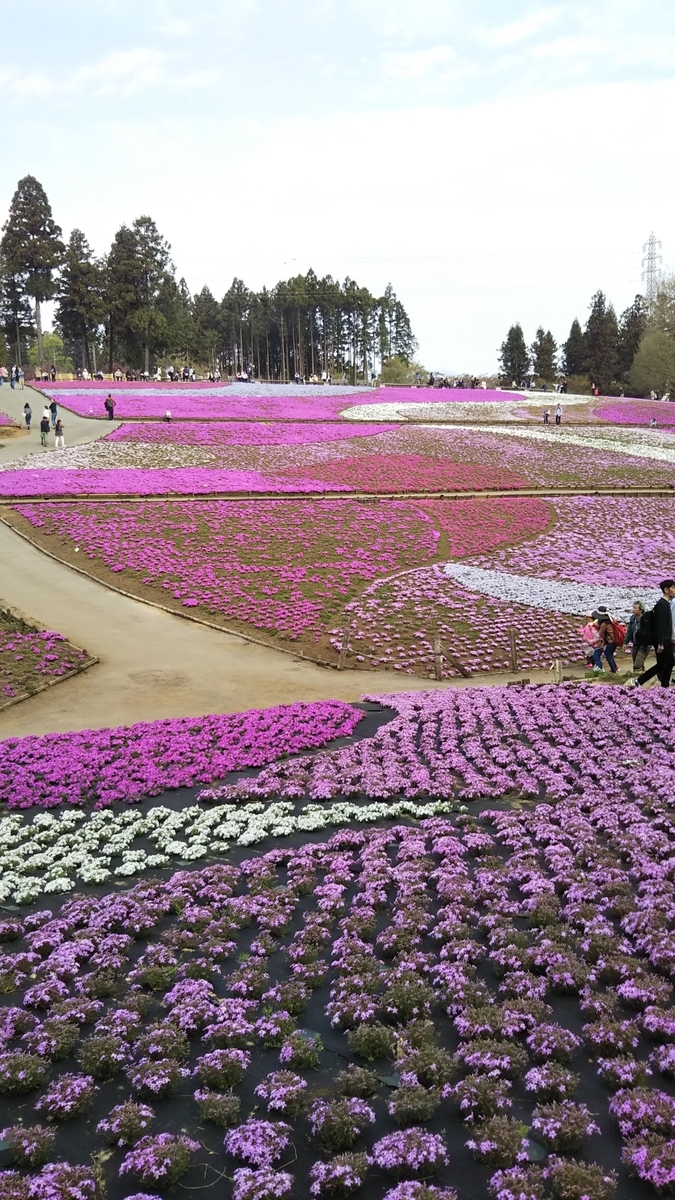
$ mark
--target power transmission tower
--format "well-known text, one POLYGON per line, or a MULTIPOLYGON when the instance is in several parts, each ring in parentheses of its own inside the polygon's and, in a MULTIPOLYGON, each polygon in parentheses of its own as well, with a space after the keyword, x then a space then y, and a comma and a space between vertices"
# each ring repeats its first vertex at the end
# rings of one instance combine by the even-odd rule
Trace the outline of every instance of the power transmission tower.
POLYGON ((662 257, 658 252, 662 247, 661 241, 657 240, 652 232, 648 240, 643 246, 644 256, 641 264, 643 269, 641 277, 644 284, 644 295, 649 302, 653 301, 656 297, 661 276, 661 269, 662 257))

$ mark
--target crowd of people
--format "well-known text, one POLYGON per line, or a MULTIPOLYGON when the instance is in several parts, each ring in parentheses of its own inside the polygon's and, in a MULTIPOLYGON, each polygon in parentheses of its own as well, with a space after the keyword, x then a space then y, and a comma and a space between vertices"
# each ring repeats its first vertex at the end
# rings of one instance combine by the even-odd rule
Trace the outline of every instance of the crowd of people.
POLYGON ((633 676, 627 684, 631 687, 640 687, 655 677, 663 688, 669 688, 675 660, 675 579, 667 579, 660 583, 661 597, 650 611, 640 599, 635 601, 627 624, 618 621, 604 605, 592 612, 580 632, 586 646, 586 664, 596 673, 604 673, 603 657, 612 675, 619 672, 615 654, 620 649, 631 656, 633 676), (655 663, 645 670, 646 658, 653 650, 655 657, 655 663))
MULTIPOLYGON (((65 427, 58 414, 58 407, 56 401, 53 397, 49 403, 45 402, 39 426, 40 438, 40 443, 45 449, 48 445, 48 437, 51 432, 54 436, 54 445, 56 449, 65 449, 65 427)), ((25 401, 23 408, 24 419, 27 430, 30 430, 32 421, 32 411, 29 401, 25 401)))

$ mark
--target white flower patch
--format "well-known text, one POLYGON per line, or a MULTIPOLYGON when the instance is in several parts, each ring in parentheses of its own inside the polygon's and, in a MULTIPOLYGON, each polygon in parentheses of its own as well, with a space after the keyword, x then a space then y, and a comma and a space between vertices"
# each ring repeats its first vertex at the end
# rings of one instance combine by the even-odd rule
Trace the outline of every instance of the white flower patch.
POLYGON ((460 563, 450 562, 443 566, 444 573, 472 591, 510 602, 515 602, 546 611, 583 616, 601 604, 605 605, 614 616, 624 621, 631 615, 633 601, 640 599, 650 608, 660 598, 660 591, 648 588, 639 591, 635 588, 594 586, 573 582, 559 582, 535 577, 479 568, 460 563))
POLYGON ((234 846, 252 846, 271 836, 277 838, 354 822, 369 823, 385 818, 436 816, 458 810, 454 801, 375 803, 364 806, 348 803, 298 805, 288 801, 272 803, 222 804, 208 809, 196 804, 177 812, 157 804, 144 815, 137 811, 107 809, 97 812, 39 813, 32 822, 17 813, 0 819, 0 864, 0 903, 10 900, 18 904, 31 903, 43 894, 61 894, 72 890, 80 883, 92 885, 135 876, 149 870, 168 867, 226 853, 234 846), (155 847, 158 853, 150 853, 133 843, 143 837, 155 847))
MULTIPOLYGON (((610 452, 675 464, 675 438, 658 432, 656 437, 650 437, 650 430, 602 430, 566 431, 563 427, 491 426, 481 426, 482 432, 558 445, 563 444, 589 449, 596 449, 603 453, 610 452)), ((456 428, 473 433, 473 428, 461 425, 456 428)))
POLYGON ((470 420, 491 421, 516 419, 519 407, 510 398, 502 402, 449 402, 441 403, 429 401, 425 403, 411 402, 386 402, 364 405, 354 405, 341 411, 340 416, 347 420, 375 422, 380 421, 391 422, 420 421, 455 421, 470 420))

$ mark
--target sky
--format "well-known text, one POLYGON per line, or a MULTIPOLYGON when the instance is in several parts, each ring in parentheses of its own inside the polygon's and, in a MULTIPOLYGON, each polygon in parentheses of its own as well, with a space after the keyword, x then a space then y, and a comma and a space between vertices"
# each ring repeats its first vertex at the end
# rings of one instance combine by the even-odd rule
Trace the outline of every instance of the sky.
POLYGON ((410 315, 423 364, 438 371, 491 373, 510 323, 520 320, 529 343, 541 323, 563 342, 575 315, 584 323, 591 295, 601 287, 620 313, 641 289, 642 247, 652 230, 663 244, 664 269, 675 269, 675 156, 671 127, 675 101, 675 8, 658 0, 580 0, 545 5, 519 0, 178 0, 32 0, 30 26, 40 34, 34 46, 26 40, 25 9, 15 4, 4 10, 0 95, 4 117, 0 194, 1 222, 19 178, 30 172, 43 183, 64 233, 81 227, 97 253, 105 254, 118 226, 149 213, 171 245, 173 261, 193 292, 207 284, 219 299, 236 275, 256 289, 313 267, 319 275, 349 276, 379 295, 389 280, 410 315))

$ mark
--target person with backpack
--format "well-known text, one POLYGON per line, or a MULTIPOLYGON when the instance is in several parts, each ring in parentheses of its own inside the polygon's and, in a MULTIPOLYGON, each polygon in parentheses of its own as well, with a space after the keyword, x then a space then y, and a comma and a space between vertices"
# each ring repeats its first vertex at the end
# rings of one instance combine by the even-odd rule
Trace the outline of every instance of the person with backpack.
POLYGON ((669 688, 674 662, 674 646, 673 637, 675 630, 673 615, 673 600, 675 600, 675 579, 666 579, 659 584, 662 595, 651 611, 645 613, 641 621, 640 631, 642 640, 644 625, 644 638, 649 637, 649 645, 655 646, 656 664, 629 682, 628 687, 641 687, 656 675, 662 688, 669 688))
POLYGON ((612 674, 617 673, 618 669, 614 656, 617 645, 617 638, 615 632, 615 624, 609 613, 600 612, 597 619, 597 643, 592 658, 594 669, 602 671, 602 658, 604 654, 612 674))
POLYGON ((43 412, 40 424, 40 442, 43 447, 47 447, 47 437, 50 431, 50 422, 49 415, 45 416, 43 412))
POLYGON ((629 619, 624 640, 624 651, 632 655, 632 668, 635 675, 643 672, 646 657, 650 649, 648 641, 643 640, 646 629, 641 635, 641 629, 645 612, 645 604, 641 601, 634 601, 632 608, 632 613, 629 619))

